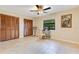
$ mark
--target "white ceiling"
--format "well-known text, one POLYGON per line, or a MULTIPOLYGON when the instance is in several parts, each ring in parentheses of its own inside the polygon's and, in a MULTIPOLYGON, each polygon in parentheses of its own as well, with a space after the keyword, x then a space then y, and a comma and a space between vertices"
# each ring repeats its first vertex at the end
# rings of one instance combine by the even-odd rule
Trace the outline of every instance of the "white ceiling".
POLYGON ((49 13, 43 13, 39 15, 36 15, 38 14, 34 12, 30 12, 30 9, 34 8, 33 7, 33 5, 0 5, 0 10, 3 10, 9 12, 18 14, 27 16, 34 17, 45 15, 52 13, 53 13, 66 10, 78 7, 78 5, 47 5, 50 6, 53 8, 51 10, 45 11, 49 13))

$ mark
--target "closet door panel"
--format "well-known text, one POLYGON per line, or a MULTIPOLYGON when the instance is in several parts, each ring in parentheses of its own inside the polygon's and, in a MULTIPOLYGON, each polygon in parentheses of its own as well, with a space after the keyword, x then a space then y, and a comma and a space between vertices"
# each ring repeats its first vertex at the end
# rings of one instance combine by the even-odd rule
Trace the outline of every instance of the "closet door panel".
POLYGON ((1 39, 1 14, 0 16, 0 41, 1 39))
POLYGON ((18 38, 19 38, 19 18, 16 18, 15 30, 16 32, 15 33, 15 37, 18 38))
POLYGON ((27 20, 27 24, 28 28, 26 29, 28 30, 27 33, 28 31, 27 35, 29 36, 31 31, 30 28, 31 27, 30 24, 30 20, 27 20))
POLYGON ((16 38, 16 17, 13 17, 14 25, 13 24, 14 28, 14 38, 16 38))
POLYGON ((24 36, 28 36, 28 22, 25 18, 24 21, 24 36))
POLYGON ((32 35, 32 20, 28 20, 28 35, 32 35))
POLYGON ((33 33, 32 29, 33 31, 32 26, 32 20, 30 20, 29 23, 29 28, 30 32, 29 30, 29 35, 32 35, 33 33))
POLYGON ((10 18, 12 17, 9 16, 5 16, 5 20, 6 30, 6 40, 10 40, 11 39, 10 34, 11 36, 10 26, 11 28, 11 21, 10 23, 11 19, 10 18))
POLYGON ((26 30, 25 28, 26 32, 26 36, 30 35, 29 34, 29 24, 27 20, 26 21, 26 30))
POLYGON ((1 41, 2 41, 6 40, 5 35, 6 31, 5 28, 6 30, 5 25, 6 27, 5 22, 5 16, 3 15, 1 15, 1 41))
POLYGON ((26 30, 27 23, 26 25, 26 20, 24 18, 24 37, 26 36, 27 28, 26 30))
POLYGON ((11 38, 14 39, 19 38, 19 18, 15 17, 12 17, 11 22, 11 38))
POLYGON ((11 39, 14 39, 15 37, 15 18, 13 17, 11 17, 11 39))

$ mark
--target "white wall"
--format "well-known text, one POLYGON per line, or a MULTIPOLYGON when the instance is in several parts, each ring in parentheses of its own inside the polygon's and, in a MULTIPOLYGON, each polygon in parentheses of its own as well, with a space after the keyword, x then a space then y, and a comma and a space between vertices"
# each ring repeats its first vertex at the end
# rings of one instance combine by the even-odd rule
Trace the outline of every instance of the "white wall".
POLYGON ((60 40, 64 40, 74 42, 79 42, 79 8, 73 8, 75 9, 67 10, 60 12, 48 15, 47 16, 39 17, 34 18, 34 26, 37 26, 38 27, 37 34, 38 36, 42 34, 43 24, 43 20, 51 19, 55 19, 55 21, 56 25, 55 23, 56 30, 52 30, 51 32, 51 35, 52 39, 60 40), (61 16, 66 14, 72 14, 72 28, 61 28, 61 16))
POLYGON ((24 18, 27 19, 31 19, 32 21, 32 17, 24 16, 26 15, 21 15, 9 12, 2 10, 0 10, 0 14, 13 15, 11 16, 19 17, 19 38, 23 38, 24 36, 24 18))

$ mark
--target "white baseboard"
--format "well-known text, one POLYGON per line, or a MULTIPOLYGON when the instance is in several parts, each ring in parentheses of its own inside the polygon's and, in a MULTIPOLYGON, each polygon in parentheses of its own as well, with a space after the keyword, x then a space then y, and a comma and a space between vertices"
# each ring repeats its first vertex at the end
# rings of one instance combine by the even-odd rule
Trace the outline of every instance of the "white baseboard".
POLYGON ((79 44, 79 41, 74 41, 62 39, 55 39, 53 40, 57 40, 70 43, 77 44, 79 44))

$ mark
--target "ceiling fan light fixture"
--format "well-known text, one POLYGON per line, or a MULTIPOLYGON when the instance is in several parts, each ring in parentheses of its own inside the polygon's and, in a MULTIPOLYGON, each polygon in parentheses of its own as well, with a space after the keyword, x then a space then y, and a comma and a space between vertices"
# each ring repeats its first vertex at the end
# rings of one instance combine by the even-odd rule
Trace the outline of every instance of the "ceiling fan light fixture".
POLYGON ((32 6, 34 7, 30 10, 37 10, 37 7, 36 6, 32 6))
POLYGON ((43 10, 40 10, 37 12, 42 13, 43 13, 43 10))

